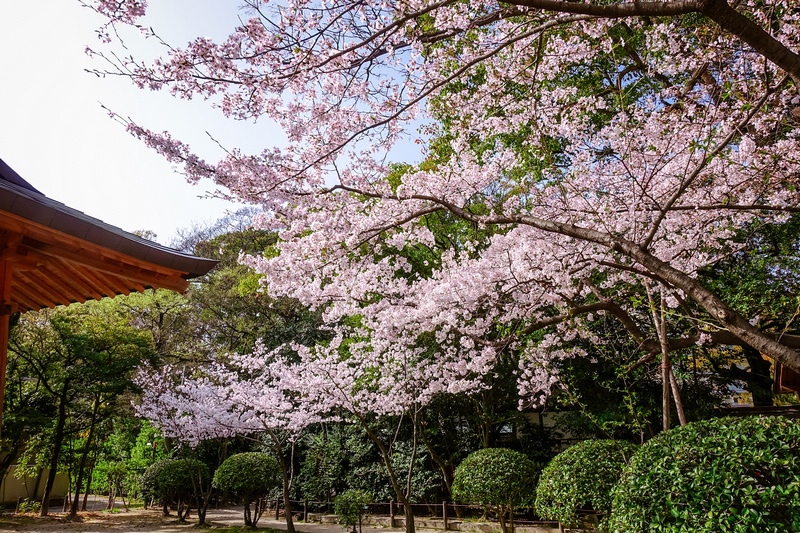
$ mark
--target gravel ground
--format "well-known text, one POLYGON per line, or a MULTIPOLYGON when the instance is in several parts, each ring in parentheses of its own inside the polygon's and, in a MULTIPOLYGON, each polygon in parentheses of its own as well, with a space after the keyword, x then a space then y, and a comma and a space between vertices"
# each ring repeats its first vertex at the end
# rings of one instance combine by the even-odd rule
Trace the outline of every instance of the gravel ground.
MULTIPOLYGON (((23 531, 91 533, 103 533, 129 531, 138 532, 171 533, 199 531, 196 527, 196 515, 193 511, 187 523, 179 523, 175 515, 164 517, 159 509, 144 510, 139 508, 128 511, 120 510, 112 513, 100 511, 80 512, 78 521, 68 521, 65 514, 56 511, 46 518, 35 516, 16 516, 9 514, 0 516, 0 533, 23 531)), ((243 526, 243 512, 241 507, 221 509, 209 509, 207 516, 210 531, 232 526, 243 526)), ((307 533, 347 533, 343 526, 331 525, 295 523, 296 531, 307 533)), ((258 523, 258 528, 286 529, 286 522, 270 519, 265 515, 258 523)), ((385 533, 402 532, 402 529, 363 527, 363 533, 385 533)))

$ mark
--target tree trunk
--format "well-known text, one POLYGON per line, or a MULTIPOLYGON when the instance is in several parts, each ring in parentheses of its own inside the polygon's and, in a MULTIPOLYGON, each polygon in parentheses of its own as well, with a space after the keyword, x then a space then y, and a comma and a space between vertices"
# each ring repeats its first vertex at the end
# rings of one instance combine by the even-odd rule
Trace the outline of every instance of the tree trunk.
POLYGON ((288 533, 295 533, 291 508, 290 493, 290 484, 288 468, 282 454, 280 463, 283 480, 283 496, 285 512, 285 519, 288 533))
POLYGON ((193 485, 193 494, 198 515, 198 526, 204 526, 208 507, 213 491, 213 485, 210 479, 207 482, 207 488, 204 487, 204 481, 199 472, 194 473, 190 473, 193 485))
POLYGON ((652 316, 660 343, 662 359, 661 367, 662 387, 662 431, 667 431, 671 428, 670 405, 670 390, 675 398, 676 409, 681 426, 686 425, 686 420, 679 391, 672 371, 667 333, 666 318, 666 305, 663 287, 660 292, 660 311, 656 310, 649 284, 645 283, 647 293, 651 309, 652 316))
MULTIPOLYGON (((283 447, 279 437, 274 431, 266 430, 273 442, 273 448, 278 459, 279 465, 281 469, 282 477, 282 488, 285 511, 285 518, 287 529, 287 533, 295 533, 291 509, 289 468, 285 459, 283 447)), ((276 514, 278 511, 276 502, 276 514)))
POLYGON ((432 462, 438 467, 442 474, 442 478, 444 481, 447 492, 447 498, 449 501, 453 501, 452 490, 452 482, 449 476, 449 471, 442 458, 438 456, 433 449, 432 445, 427 437, 427 434, 424 428, 420 428, 420 434, 424 444, 430 455, 432 462))
POLYGON ((66 420, 67 393, 69 385, 69 379, 66 379, 63 385, 59 400, 58 415, 54 439, 53 451, 50 464, 50 468, 45 486, 40 513, 41 517, 47 516, 51 494, 57 472, 58 465, 58 461, 64 437, 64 431, 66 420))
POLYGON ((399 503, 403 505, 405 521, 405 529, 406 533, 415 533, 414 515, 409 501, 403 489, 399 484, 395 471, 391 463, 391 456, 383 443, 371 429, 364 419, 359 416, 359 420, 370 438, 378 447, 387 470, 392 486, 398 498, 399 503))
POLYGON ((498 519, 500 524, 502 533, 509 533, 507 525, 505 519, 505 511, 504 507, 501 503, 497 508, 498 519))
POLYGON ((81 511, 87 511, 88 497, 90 493, 91 487, 93 469, 92 467, 87 475, 87 485, 82 502, 81 507, 81 511))
POLYGON ((244 498, 244 520, 245 526, 250 527, 254 526, 251 515, 250 502, 250 498, 244 498))
POLYGON ((419 413, 416 407, 412 419, 413 430, 412 449, 412 454, 410 460, 407 476, 406 489, 406 499, 410 501, 412 492, 412 482, 414 467, 414 463, 416 458, 418 446, 418 419, 419 413))
POLYGON ((93 479, 93 473, 96 465, 98 452, 96 448, 94 451, 94 456, 90 464, 89 470, 87 476, 87 485, 82 504, 81 509, 83 511, 87 511, 88 497, 91 492, 91 486, 93 479))
POLYGON ((762 357, 759 351, 747 346, 743 346, 743 353, 750 367, 749 371, 743 371, 734 365, 731 369, 731 374, 735 377, 745 382, 748 390, 752 394, 754 407, 773 406, 773 379, 770 372, 770 362, 762 357))
POLYGON ((672 368, 670 368, 669 373, 670 383, 673 395, 673 397, 680 424, 681 426, 685 426, 687 424, 687 420, 685 414, 679 389, 678 390, 677 382, 674 375, 672 368))
MULTIPOLYGON (((77 515, 80 498, 80 493, 87 461, 90 451, 100 404, 100 396, 96 394, 95 398, 89 432, 86 441, 81 457, 78 469, 75 487, 75 492, 73 502, 69 515, 69 519, 75 519, 77 515)), ((87 493, 88 495, 88 486, 87 493)))

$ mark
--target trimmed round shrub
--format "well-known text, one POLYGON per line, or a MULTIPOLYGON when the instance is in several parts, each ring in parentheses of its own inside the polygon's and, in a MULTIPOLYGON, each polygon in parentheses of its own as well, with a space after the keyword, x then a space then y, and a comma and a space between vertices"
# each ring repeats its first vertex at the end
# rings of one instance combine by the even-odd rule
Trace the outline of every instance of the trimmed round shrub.
POLYGON ((257 504, 255 516, 251 515, 250 508, 251 502, 267 496, 281 486, 281 474, 279 465, 276 459, 266 453, 256 452, 235 454, 225 460, 219 467, 215 473, 213 483, 216 488, 229 492, 242 498, 244 503, 244 518, 246 526, 256 526, 262 510, 257 504))
POLYGON ((157 461, 145 469, 140 478, 140 484, 142 493, 145 498, 161 498, 162 493, 158 483, 159 476, 161 471, 170 461, 169 459, 165 459, 157 461))
POLYGON ((176 506, 179 520, 183 521, 188 514, 191 499, 195 494, 196 489, 202 490, 210 481, 209 467, 196 459, 178 459, 176 460, 165 460, 163 464, 158 471, 155 484, 166 511, 166 507, 171 503, 176 506), (195 482, 201 485, 196 486, 195 482))
POLYGON ((780 417, 747 417, 743 418, 724 418, 695 422, 661 434, 642 446, 625 471, 614 491, 610 530, 617 532, 688 532, 707 533, 746 532, 800 532, 800 423, 780 417))
POLYGON ((477 504, 495 507, 503 532, 507 530, 505 518, 511 515, 515 506, 523 505, 532 501, 538 472, 535 464, 522 453, 507 449, 497 448, 489 448, 473 452, 455 470, 452 488, 453 496, 464 503, 477 504))
POLYGON ((179 499, 187 499, 193 495, 195 486, 192 480, 192 470, 196 471, 195 475, 199 475, 200 479, 209 479, 209 470, 207 466, 199 461, 193 460, 177 459, 179 460, 168 460, 158 473, 157 484, 162 494, 167 494, 179 499))
POLYGON ((577 513, 578 509, 591 509, 599 512, 610 513, 612 506, 611 491, 619 480, 623 469, 630 461, 638 447, 630 442, 610 440, 588 440, 576 444, 558 455, 543 469, 536 488, 535 512, 541 517, 548 520, 556 520, 563 525, 570 527, 579 527, 581 522, 577 513))
POLYGON ((360 531, 361 519, 365 512, 365 508, 373 499, 373 495, 363 490, 355 489, 349 489, 337 497, 335 501, 334 510, 337 515, 337 519, 338 523, 352 528, 352 531, 355 533, 357 524, 360 531))

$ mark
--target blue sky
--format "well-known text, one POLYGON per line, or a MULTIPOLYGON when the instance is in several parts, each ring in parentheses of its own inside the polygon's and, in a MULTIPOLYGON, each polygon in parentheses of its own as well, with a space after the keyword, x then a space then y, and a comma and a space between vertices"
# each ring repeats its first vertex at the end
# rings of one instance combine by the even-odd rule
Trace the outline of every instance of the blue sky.
MULTIPOLYGON (((124 127, 109 118, 101 104, 156 131, 168 129, 212 161, 220 155, 220 149, 207 137, 206 130, 227 146, 242 146, 255 151, 280 139, 280 134, 267 125, 234 123, 225 120, 204 101, 177 101, 167 94, 139 90, 123 78, 100 79, 84 70, 103 66, 85 54, 85 47, 99 44, 94 32, 103 20, 75 0, 1 0, 0 5, 0 80, 0 156, 24 178, 50 197, 128 231, 148 229, 157 233, 159 242, 169 243, 178 228, 214 220, 238 206, 219 200, 201 199, 213 184, 188 185, 167 162, 125 132, 124 127)), ((152 14, 145 22, 169 40, 182 46, 197 34, 221 38, 237 21, 237 0, 153 0, 152 14)), ((153 54, 152 44, 133 38, 130 51, 135 55, 153 54)))
MULTIPOLYGON (((75 0, 1 0, 0 9, 0 157, 25 179, 50 197, 127 231, 148 230, 155 232, 160 243, 169 244, 178 229, 211 222, 240 206, 207 196, 214 184, 189 185, 164 159, 127 133, 122 125, 111 119, 101 105, 154 131, 169 130, 173 137, 189 144, 200 157, 213 162, 224 155, 217 141, 226 148, 238 147, 245 153, 258 153, 265 148, 283 144, 283 132, 266 121, 245 123, 229 120, 203 100, 180 101, 167 94, 140 90, 121 77, 99 78, 85 69, 104 69, 103 61, 86 56, 85 47, 103 48, 94 32, 105 20, 75 0)), ((241 0, 151 0, 147 17, 141 21, 169 43, 180 48, 198 35, 221 41, 246 13, 240 10, 241 0)), ((155 39, 144 40, 136 29, 123 28, 128 55, 152 60, 161 50, 155 39)), ((420 148, 409 140, 391 152, 395 159, 416 160, 420 148)))

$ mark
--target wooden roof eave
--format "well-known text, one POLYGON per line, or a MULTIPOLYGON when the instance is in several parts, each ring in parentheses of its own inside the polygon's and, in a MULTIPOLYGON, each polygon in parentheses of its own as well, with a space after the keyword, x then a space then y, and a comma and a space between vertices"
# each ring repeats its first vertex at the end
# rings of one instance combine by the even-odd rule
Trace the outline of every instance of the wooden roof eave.
POLYGON ((15 273, 11 291, 11 307, 22 311, 141 291, 147 288, 164 288, 181 292, 188 288, 188 279, 207 274, 217 261, 198 257, 168 248, 123 231, 50 199, 39 193, 12 171, 0 159, 0 261, 15 273), (9 171, 14 179, 8 179, 9 171))

